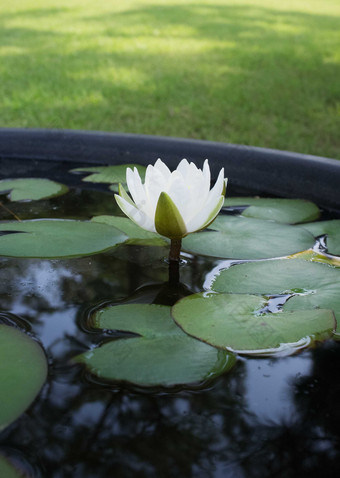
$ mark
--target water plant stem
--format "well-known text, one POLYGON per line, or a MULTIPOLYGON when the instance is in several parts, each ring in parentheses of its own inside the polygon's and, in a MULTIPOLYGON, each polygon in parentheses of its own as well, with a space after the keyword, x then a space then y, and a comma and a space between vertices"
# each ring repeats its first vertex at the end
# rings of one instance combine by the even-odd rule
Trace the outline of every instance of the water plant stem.
POLYGON ((169 278, 168 285, 170 288, 175 288, 175 290, 177 290, 180 282, 179 267, 179 261, 170 261, 169 264, 169 278))
POLYGON ((170 263, 174 261, 177 262, 181 261, 180 260, 181 243, 182 243, 181 239, 171 239, 171 242, 169 256, 169 261, 170 263))
POLYGON ((6 211, 12 215, 17 221, 21 222, 21 219, 12 211, 8 208, 1 202, 0 203, 0 207, 1 207, 6 211))

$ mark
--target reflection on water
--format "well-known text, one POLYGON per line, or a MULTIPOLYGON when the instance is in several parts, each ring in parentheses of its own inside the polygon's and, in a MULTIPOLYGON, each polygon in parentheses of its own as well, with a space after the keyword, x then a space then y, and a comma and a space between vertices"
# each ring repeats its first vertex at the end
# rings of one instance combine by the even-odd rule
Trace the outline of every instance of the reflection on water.
MULTIPOLYGON (((340 411, 337 405, 340 394, 340 344, 329 342, 319 347, 288 358, 240 359, 230 374, 221 377, 201 390, 161 391, 144 391, 112 384, 100 384, 88 377, 80 367, 72 364, 69 359, 101 341, 103 335, 91 333, 84 325, 89 311, 103 304, 123 301, 152 303, 164 301, 168 269, 163 259, 168 251, 155 247, 120 246, 107 253, 73 260, 0 259, 0 276, 1 320, 22 319, 44 346, 50 363, 49 379, 39 396, 27 412, 0 434, 0 452, 17 462, 20 456, 30 464, 28 476, 55 478, 158 477, 274 477, 335 476, 340 456, 340 411)), ((201 291, 208 272, 217 266, 217 261, 188 256, 186 265, 181 268, 182 294, 201 291)), ((100 200, 91 192, 90 199, 99 207, 100 200)))
POLYGON ((295 420, 297 414, 296 405, 292 399, 293 397, 292 384, 298 377, 310 374, 312 363, 309 351, 305 351, 300 356, 280 358, 270 360, 256 359, 246 361, 246 380, 245 378, 246 391, 245 395, 249 412, 254 416, 259 423, 267 424, 271 422, 286 423, 290 423, 295 420))

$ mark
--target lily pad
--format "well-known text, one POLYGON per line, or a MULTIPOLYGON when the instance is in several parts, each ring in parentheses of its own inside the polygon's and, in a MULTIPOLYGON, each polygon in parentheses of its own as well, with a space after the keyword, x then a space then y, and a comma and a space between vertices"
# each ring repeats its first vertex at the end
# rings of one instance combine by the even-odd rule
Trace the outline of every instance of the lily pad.
POLYGON ((103 216, 96 216, 91 219, 91 221, 98 223, 106 224, 112 226, 121 231, 129 237, 127 243, 135 245, 139 244, 140 245, 164 246, 168 244, 166 240, 157 234, 143 229, 134 223, 130 219, 125 217, 117 216, 101 215, 103 216))
POLYGON ((32 339, 27 335, 13 327, 5 325, 0 325, 0 380, 1 384, 0 391, 0 429, 5 427, 15 420, 28 408, 39 392, 46 379, 47 373, 47 363, 45 355, 40 346, 32 339))
POLYGON ((245 208, 241 215, 246 217, 250 217, 260 219, 270 220, 281 223, 294 224, 316 220, 320 215, 320 210, 315 204, 307 200, 295 199, 281 199, 271 198, 249 197, 227 197, 223 207, 240 207, 245 208))
POLYGON ((137 168, 142 180, 145 176, 146 167, 140 165, 134 164, 123 164, 125 165, 108 166, 88 167, 73 169, 72 172, 87 172, 94 173, 82 179, 83 181, 97 183, 126 183, 126 170, 128 167, 132 169, 137 168))
POLYGON ((8 196, 11 201, 36 200, 58 196, 66 193, 69 189, 64 185, 47 179, 39 178, 21 178, 17 179, 8 179, 0 181, 0 193, 11 191, 8 196))
POLYGON ((151 304, 126 304, 107 308, 97 313, 93 321, 93 327, 130 332, 140 335, 136 337, 115 339, 103 345, 78 356, 73 360, 77 362, 84 363, 91 372, 99 377, 107 380, 124 381, 145 387, 154 386, 170 386, 201 383, 218 376, 232 367, 236 360, 235 356, 225 351, 218 350, 185 334, 173 321, 170 315, 170 307, 151 304))
POLYGON ((13 221, 0 224, 0 232, 5 234, 0 236, 0 255, 14 257, 47 258, 70 257, 78 257, 93 254, 107 250, 124 241, 128 238, 122 232, 108 225, 85 221, 65 220, 61 219, 56 220, 42 219, 40 220, 29 220, 17 222, 13 221))
POLYGON ((313 234, 316 237, 322 235, 327 234, 326 245, 327 243, 327 249, 330 254, 340 255, 340 221, 339 219, 333 220, 317 222, 309 224, 304 224, 303 227, 313 234))
POLYGON ((219 215, 211 225, 209 230, 188 235, 183 241, 183 249, 192 253, 216 257, 238 259, 259 259, 279 257, 285 256, 311 248, 314 244, 314 237, 307 231, 295 226, 274 223, 274 222, 257 219, 219 215))
POLYGON ((186 297, 175 304, 172 309, 172 314, 175 320, 182 328, 187 333, 214 346, 246 354, 257 353, 267 354, 288 348, 294 351, 297 346, 307 345, 309 341, 305 338, 311 337, 315 340, 324 340, 331 335, 335 327, 335 321, 333 312, 329 310, 307 310, 271 313, 259 313, 266 304, 266 299, 255 295, 201 293, 186 297))
POLYGON ((284 310, 296 310, 318 308, 333 309, 339 327, 340 321, 340 270, 328 265, 296 259, 284 259, 268 261, 248 263, 235 265, 226 270, 221 271, 212 284, 212 290, 219 292, 227 293, 272 295, 281 294, 293 294, 284 306, 284 310))

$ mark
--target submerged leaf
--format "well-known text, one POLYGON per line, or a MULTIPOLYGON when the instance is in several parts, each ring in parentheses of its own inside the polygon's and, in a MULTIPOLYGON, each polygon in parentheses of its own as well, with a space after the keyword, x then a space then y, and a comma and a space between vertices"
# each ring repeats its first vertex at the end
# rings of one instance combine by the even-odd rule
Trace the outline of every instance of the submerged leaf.
POLYGON ((242 216, 275 221, 281 223, 294 224, 316 220, 320 215, 320 210, 315 204, 307 200, 295 199, 259 198, 261 197, 227 197, 224 203, 224 208, 231 207, 242 207, 243 211, 241 214, 242 216))
POLYGON ((0 325, 0 401, 1 405, 0 410, 0 429, 5 427, 21 415, 32 402, 39 392, 46 379, 47 371, 47 363, 45 355, 41 348, 37 343, 27 335, 13 327, 5 325, 0 325))
POLYGON ((115 339, 103 345, 78 356, 73 360, 85 364, 92 373, 103 379, 128 382, 141 386, 170 386, 199 383, 213 378, 230 369, 236 361, 235 356, 227 352, 219 350, 190 337, 175 325, 170 315, 170 307, 158 305, 138 304, 127 304, 104 309, 96 314, 93 321, 94 327, 132 332, 141 336, 115 339))
POLYGON ((108 225, 91 222, 59 219, 57 220, 41 219, 39 220, 29 220, 18 222, 12 221, 10 222, 0 223, 0 232, 11 232, 0 237, 0 254, 4 256, 18 257, 43 258, 76 257, 93 254, 107 250, 128 239, 122 232, 108 225))
POLYGON ((193 234, 183 239, 183 249, 192 253, 224 258, 243 259, 261 259, 285 256, 290 254, 308 249, 314 245, 314 237, 306 231, 295 226, 279 224, 264 220, 222 215, 217 217, 211 226, 212 230, 193 234))
POLYGON ((271 313, 258 313, 267 303, 263 297, 241 294, 213 294, 202 293, 186 297, 175 304, 171 311, 175 320, 187 333, 204 341, 214 346, 247 354, 256 353, 266 354, 276 352, 287 348, 294 352, 296 346, 308 345, 306 338, 310 337, 314 340, 324 340, 331 335, 335 327, 335 321, 333 312, 329 310, 307 310, 271 313))
POLYGON ((6 179, 0 181, 0 193, 11 191, 8 196, 11 201, 36 200, 58 196, 66 193, 69 189, 64 185, 47 179, 39 178, 21 178, 17 179, 6 179))

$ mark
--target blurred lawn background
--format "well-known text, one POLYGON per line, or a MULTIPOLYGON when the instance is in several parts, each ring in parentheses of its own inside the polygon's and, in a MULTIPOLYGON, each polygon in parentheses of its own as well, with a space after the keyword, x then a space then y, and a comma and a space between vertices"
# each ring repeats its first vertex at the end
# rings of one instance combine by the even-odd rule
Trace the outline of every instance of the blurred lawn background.
POLYGON ((149 134, 195 138, 275 148, 331 157, 340 158, 340 0, 60 0, 2 0, 0 7, 0 127, 26 127, 65 128, 149 134))

